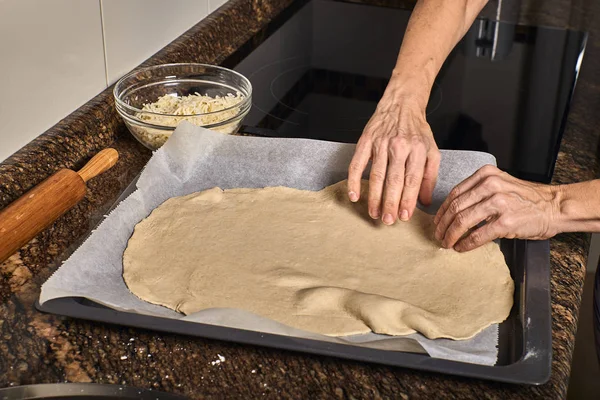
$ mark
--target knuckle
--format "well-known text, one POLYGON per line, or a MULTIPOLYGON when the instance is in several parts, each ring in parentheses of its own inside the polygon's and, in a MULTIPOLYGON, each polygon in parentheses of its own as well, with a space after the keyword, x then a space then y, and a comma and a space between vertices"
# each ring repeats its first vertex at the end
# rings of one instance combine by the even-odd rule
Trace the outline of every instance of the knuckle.
POLYGON ((356 147, 354 152, 355 156, 358 155, 362 155, 365 153, 371 153, 372 149, 372 142, 370 139, 366 138, 363 136, 361 136, 356 145, 356 147))
POLYGON ((380 209, 380 205, 381 203, 380 198, 376 197, 369 197, 368 202, 369 211, 370 210, 375 212, 372 214, 378 214, 378 212, 380 209))
POLYGON ((372 141, 364 135, 362 135, 357 142, 356 145, 355 149, 354 154, 360 154, 371 150, 372 148, 372 141))
POLYGON ((441 153, 438 148, 434 148, 429 150, 428 158, 431 162, 435 162, 439 163, 441 159, 441 153))
POLYGON ((493 166, 489 164, 486 165, 480 168, 480 171, 484 173, 491 173, 495 172, 496 168, 493 166))
POLYGON ((406 144, 403 139, 395 138, 390 140, 389 148, 389 152, 391 157, 397 159, 404 157, 406 153, 406 144))
POLYGON ((375 183, 383 183, 385 178, 385 174, 381 171, 378 171, 376 170, 371 172, 371 181, 373 181, 375 183))
POLYGON ((458 214, 461 208, 460 200, 456 199, 452 201, 449 206, 448 209, 452 214, 458 214))
POLYGON ((403 182, 403 176, 397 173, 391 173, 387 175, 386 180, 386 184, 389 185, 394 186, 401 185, 403 182))
POLYGON ((421 135, 414 134, 409 137, 409 143, 414 147, 422 147, 425 145, 422 135, 421 135))
POLYGON ((512 218, 506 215, 504 215, 497 219, 496 224, 501 228, 504 230, 513 226, 514 224, 514 222, 512 218))
POLYGON ((496 226, 502 229, 506 228, 507 227, 506 220, 503 218, 498 218, 494 223, 496 226))
POLYGON ((508 197, 506 194, 500 193, 496 193, 491 197, 492 203, 492 204, 498 208, 503 209, 507 207, 508 203, 508 197))
POLYGON ((381 151, 383 144, 383 140, 380 138, 374 138, 372 144, 373 142, 373 151, 375 154, 379 154, 381 151))
POLYGON ((411 151, 413 155, 420 159, 425 163, 427 160, 427 149, 425 145, 415 145, 414 147, 413 145, 411 151))
POLYGON ((348 169, 350 173, 358 173, 362 172, 361 169, 361 167, 358 162, 351 162, 348 169))
POLYGON ((475 191, 473 190, 468 190, 464 192, 461 197, 461 202, 465 203, 469 203, 469 200, 477 197, 477 194, 473 192, 475 191))
POLYGON ((395 209, 397 208, 396 203, 392 200, 387 199, 384 203, 384 209, 391 212, 395 209))
POLYGON ((411 152, 416 153, 419 155, 426 156, 428 151, 428 148, 426 143, 424 142, 422 137, 418 136, 412 136, 410 139, 410 146, 411 152))
POLYGON ((496 191, 499 189, 500 183, 500 178, 496 176, 489 176, 483 179, 483 186, 487 189, 492 191, 496 191))
POLYGON ((412 207, 415 207, 416 197, 415 199, 411 199, 410 197, 406 198, 403 198, 401 202, 400 203, 400 209, 405 209, 409 210, 414 208, 412 207))
POLYGON ((455 220, 457 228, 458 227, 465 227, 467 223, 467 217, 464 212, 456 215, 455 220))
POLYGON ((407 174, 404 179, 404 186, 408 188, 415 188, 419 187, 421 182, 421 178, 418 176, 414 174, 407 174))
POLYGON ((467 239, 468 244, 473 245, 475 245, 481 243, 482 239, 482 236, 480 231, 476 230, 472 232, 471 233, 467 239))
POLYGON ((396 135, 398 136, 391 137, 389 141, 392 144, 403 147, 407 145, 407 141, 405 137, 401 135, 396 135))
POLYGON ((460 194, 460 189, 456 185, 450 192, 448 197, 451 198, 455 198, 459 196, 460 194))

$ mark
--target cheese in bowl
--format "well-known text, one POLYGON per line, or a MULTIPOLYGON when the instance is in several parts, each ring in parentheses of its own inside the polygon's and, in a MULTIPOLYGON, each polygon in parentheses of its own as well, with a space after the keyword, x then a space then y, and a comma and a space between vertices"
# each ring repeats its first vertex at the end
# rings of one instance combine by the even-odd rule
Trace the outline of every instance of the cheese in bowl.
POLYGON ((200 64, 166 64, 134 71, 121 79, 114 88, 115 106, 133 136, 148 148, 155 150, 164 144, 179 123, 184 120, 193 124, 226 134, 236 133, 243 119, 250 110, 252 86, 246 78, 234 71, 216 66, 200 64))

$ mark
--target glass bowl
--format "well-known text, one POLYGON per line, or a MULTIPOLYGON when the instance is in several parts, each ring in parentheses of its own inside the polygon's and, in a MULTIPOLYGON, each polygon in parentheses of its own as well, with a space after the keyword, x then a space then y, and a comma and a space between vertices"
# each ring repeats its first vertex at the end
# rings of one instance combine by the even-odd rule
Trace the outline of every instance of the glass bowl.
POLYGON ((181 121, 185 120, 202 127, 226 134, 236 133, 243 119, 249 111, 252 103, 252 86, 248 79, 236 72, 219 66, 191 63, 180 63, 178 64, 166 64, 144 68, 127 74, 116 83, 113 92, 117 111, 134 137, 146 147, 155 150, 164 144, 181 121), (144 105, 156 102, 161 97, 167 95, 180 97, 197 94, 214 97, 238 96, 237 101, 221 110, 202 113, 179 115, 165 114, 143 110, 144 105))

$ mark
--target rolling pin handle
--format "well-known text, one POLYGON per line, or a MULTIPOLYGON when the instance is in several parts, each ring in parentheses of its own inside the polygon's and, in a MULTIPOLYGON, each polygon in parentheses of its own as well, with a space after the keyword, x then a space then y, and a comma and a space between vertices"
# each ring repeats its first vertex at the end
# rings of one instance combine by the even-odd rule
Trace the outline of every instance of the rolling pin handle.
POLYGON ((101 151, 94 156, 82 169, 78 171, 79 177, 80 175, 84 182, 88 182, 89 180, 102 173, 114 166, 118 160, 118 152, 114 149, 108 148, 101 151))

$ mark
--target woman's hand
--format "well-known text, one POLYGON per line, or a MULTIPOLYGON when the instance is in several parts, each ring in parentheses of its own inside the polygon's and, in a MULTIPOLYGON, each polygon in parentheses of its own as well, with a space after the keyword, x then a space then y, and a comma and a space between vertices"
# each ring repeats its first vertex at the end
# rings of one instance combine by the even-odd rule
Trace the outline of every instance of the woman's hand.
POLYGON ((434 220, 437 226, 435 236, 445 248, 453 248, 458 251, 469 251, 498 238, 547 239, 558 233, 555 222, 560 212, 558 197, 558 187, 533 183, 517 179, 491 165, 487 165, 455 187, 439 209, 434 220), (482 227, 471 230, 483 221, 487 222, 482 227))
POLYGON ((382 218, 384 224, 391 225, 399 218, 404 221, 409 220, 414 211, 418 197, 423 204, 430 204, 439 168, 440 154, 425 116, 425 103, 406 96, 398 95, 393 86, 389 86, 374 113, 365 128, 356 148, 354 156, 349 166, 348 183, 348 194, 351 201, 355 202, 359 200, 362 175, 369 161, 372 160, 369 184, 368 206, 370 216, 374 219, 382 218))
POLYGON ((463 0, 455 1, 433 0, 419 0, 415 6, 408 23, 394 70, 387 88, 374 114, 363 131, 349 169, 348 180, 348 195, 351 201, 359 201, 361 177, 370 159, 372 160, 368 197, 369 213, 373 218, 381 218, 385 224, 392 224, 399 218, 406 221, 412 217, 418 197, 425 205, 430 204, 439 168, 440 156, 430 128, 426 121, 425 110, 434 81, 443 63, 450 52, 467 31, 488 0, 463 0))

